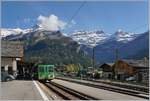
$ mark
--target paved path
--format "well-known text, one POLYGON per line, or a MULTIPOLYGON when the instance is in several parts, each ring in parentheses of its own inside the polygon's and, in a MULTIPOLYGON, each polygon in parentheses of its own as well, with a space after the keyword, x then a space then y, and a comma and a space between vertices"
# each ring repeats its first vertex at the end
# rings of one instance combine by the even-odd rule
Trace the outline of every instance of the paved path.
POLYGON ((3 100, 43 100, 43 99, 38 90, 33 81, 28 81, 22 80, 18 81, 20 80, 13 80, 15 81, 3 82, 1 84, 1 97, 0 99, 3 100))
POLYGON ((75 90, 79 91, 83 93, 85 93, 96 98, 104 100, 146 100, 142 98, 141 98, 128 95, 115 92, 105 90, 101 89, 99 89, 87 86, 74 83, 66 81, 55 79, 51 81, 53 81, 54 82, 62 85, 75 90))

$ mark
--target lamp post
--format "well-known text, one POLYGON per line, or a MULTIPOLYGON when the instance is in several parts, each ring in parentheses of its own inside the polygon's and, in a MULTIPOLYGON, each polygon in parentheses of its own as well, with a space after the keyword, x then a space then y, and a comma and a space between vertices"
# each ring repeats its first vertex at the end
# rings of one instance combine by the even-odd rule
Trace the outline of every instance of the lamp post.
POLYGON ((117 47, 115 51, 116 55, 116 61, 118 61, 119 57, 119 51, 117 47))

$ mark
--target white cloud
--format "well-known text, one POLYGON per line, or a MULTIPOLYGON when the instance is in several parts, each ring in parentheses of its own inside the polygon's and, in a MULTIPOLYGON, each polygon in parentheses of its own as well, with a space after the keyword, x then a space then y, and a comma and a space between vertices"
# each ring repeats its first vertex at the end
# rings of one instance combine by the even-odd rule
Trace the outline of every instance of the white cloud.
POLYGON ((53 31, 57 31, 61 29, 64 29, 66 25, 66 22, 63 21, 59 19, 56 15, 53 14, 49 16, 48 17, 40 15, 37 20, 38 20, 38 22, 42 27, 43 29, 53 31))

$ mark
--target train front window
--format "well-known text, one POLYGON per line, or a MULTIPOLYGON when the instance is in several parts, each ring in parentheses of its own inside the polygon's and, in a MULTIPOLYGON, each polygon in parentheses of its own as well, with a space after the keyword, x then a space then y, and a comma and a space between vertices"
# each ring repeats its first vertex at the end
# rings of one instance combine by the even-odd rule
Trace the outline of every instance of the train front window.
POLYGON ((53 72, 53 68, 51 68, 53 67, 49 68, 49 72, 53 72))

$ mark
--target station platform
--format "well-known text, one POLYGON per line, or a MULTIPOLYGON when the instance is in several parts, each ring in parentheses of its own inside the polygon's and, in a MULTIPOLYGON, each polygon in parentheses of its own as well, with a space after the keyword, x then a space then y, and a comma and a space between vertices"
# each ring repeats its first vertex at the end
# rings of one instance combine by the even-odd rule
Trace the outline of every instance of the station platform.
POLYGON ((14 81, 2 82, 1 83, 1 97, 0 99, 3 100, 43 100, 43 96, 42 98, 40 91, 39 93, 39 87, 38 89, 36 81, 28 80, 12 80, 14 81))

